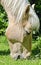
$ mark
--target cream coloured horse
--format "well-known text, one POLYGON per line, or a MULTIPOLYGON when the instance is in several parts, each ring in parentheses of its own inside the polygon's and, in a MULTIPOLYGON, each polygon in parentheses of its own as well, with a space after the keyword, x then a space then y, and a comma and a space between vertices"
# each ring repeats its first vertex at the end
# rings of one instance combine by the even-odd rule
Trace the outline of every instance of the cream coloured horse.
POLYGON ((35 7, 33 5, 32 7, 28 0, 0 0, 1 5, 3 6, 8 16, 8 22, 9 20, 8 25, 8 26, 6 30, 6 35, 9 43, 10 49, 11 54, 10 52, 10 54, 12 58, 17 59, 18 57, 26 59, 29 55, 30 57, 31 52, 31 48, 32 44, 31 45, 32 41, 32 31, 38 31, 39 27, 39 19, 33 8, 35 7))

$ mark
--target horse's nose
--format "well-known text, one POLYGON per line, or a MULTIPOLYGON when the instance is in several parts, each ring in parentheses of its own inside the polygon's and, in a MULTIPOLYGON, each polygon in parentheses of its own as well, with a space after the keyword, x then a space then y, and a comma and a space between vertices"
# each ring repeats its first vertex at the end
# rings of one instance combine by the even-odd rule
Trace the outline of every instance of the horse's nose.
POLYGON ((18 55, 17 59, 20 59, 20 55, 18 55))

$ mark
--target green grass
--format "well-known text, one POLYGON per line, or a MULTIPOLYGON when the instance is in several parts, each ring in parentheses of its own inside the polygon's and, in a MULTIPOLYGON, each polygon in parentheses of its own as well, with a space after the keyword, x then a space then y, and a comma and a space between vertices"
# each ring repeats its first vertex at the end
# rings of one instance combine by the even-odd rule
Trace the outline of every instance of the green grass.
POLYGON ((32 54, 29 60, 22 60, 18 59, 20 60, 15 60, 10 57, 10 52, 8 42, 5 36, 0 36, 0 65, 41 65, 41 37, 36 38, 38 39, 33 39, 32 42, 32 54))

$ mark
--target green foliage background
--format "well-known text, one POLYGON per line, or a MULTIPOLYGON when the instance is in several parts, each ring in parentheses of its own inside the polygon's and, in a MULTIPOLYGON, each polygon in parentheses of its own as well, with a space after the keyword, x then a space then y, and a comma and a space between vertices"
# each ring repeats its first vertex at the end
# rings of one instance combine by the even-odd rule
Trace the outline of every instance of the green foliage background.
POLYGON ((5 31, 6 27, 7 29, 8 21, 7 23, 8 20, 7 15, 2 6, 0 4, 0 35, 4 35, 5 31))
MULTIPOLYGON (((6 29, 8 24, 8 20, 7 15, 2 6, 0 4, 0 35, 4 35, 5 31, 5 29, 6 29)), ((40 25, 41 23, 41 0, 29 0, 31 4, 35 3, 36 5, 35 6, 35 10, 38 15, 40 20, 40 25)), ((41 24, 40 26, 40 33, 41 31, 41 24)))

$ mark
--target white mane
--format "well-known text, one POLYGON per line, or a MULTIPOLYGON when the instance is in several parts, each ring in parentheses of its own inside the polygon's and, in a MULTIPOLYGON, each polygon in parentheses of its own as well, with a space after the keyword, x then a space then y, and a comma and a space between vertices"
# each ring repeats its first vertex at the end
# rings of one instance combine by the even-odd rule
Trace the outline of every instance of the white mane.
POLYGON ((31 23, 33 30, 37 29, 35 30, 38 31, 40 26, 39 19, 36 13, 35 12, 35 11, 31 6, 29 12, 29 17, 28 21, 31 23))
MULTIPOLYGON (((15 22, 20 22, 22 19, 24 12, 25 14, 26 9, 30 3, 29 2, 28 0, 1 0, 1 3, 6 11, 8 13, 8 10, 12 16, 13 18, 15 15, 16 20, 15 18, 15 22)), ((29 15, 28 21, 31 22, 32 27, 33 29, 37 29, 38 31, 39 27, 39 19, 31 5, 30 5, 29 9, 30 8, 28 13, 27 16, 29 15)), ((7 14, 7 15, 8 15, 8 14, 7 14)))
POLYGON ((6 11, 10 11, 12 16, 15 16, 18 23, 21 19, 22 17, 22 15, 23 15, 25 10, 28 5, 29 4, 30 4, 28 0, 1 0, 1 3, 4 7, 6 11))

